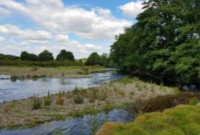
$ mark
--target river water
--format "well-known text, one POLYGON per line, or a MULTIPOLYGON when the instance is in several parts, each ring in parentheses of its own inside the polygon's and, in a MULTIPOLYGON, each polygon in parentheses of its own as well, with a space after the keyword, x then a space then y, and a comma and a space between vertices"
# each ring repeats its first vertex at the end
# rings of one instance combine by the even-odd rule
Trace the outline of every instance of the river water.
POLYGON ((22 129, 9 130, 3 129, 5 130, 0 130, 0 135, 94 135, 94 134, 104 123, 109 121, 113 122, 117 122, 126 123, 133 121, 133 117, 132 113, 126 110, 122 109, 114 109, 114 110, 107 112, 103 112, 93 115, 86 115, 82 117, 72 118, 68 119, 64 121, 55 121, 40 125, 32 128, 22 129))
POLYGON ((95 73, 91 74, 87 77, 77 78, 42 78, 35 80, 30 80, 30 79, 11 81, 7 75, 4 75, 0 77, 0 102, 15 100, 23 99, 36 95, 42 96, 47 95, 48 91, 52 94, 57 93, 61 91, 69 91, 73 90, 77 87, 78 88, 87 88, 97 86, 105 82, 108 82, 112 80, 117 80, 121 78, 123 76, 119 75, 116 71, 106 71, 108 72, 95 73))
MULTIPOLYGON (((35 80, 23 80, 11 81, 9 76, 5 75, 0 77, 0 88, 0 102, 15 100, 20 99, 27 98, 31 96, 36 95, 42 96, 47 94, 49 90, 51 94, 60 92, 61 91, 70 91, 75 89, 76 87, 81 88, 87 88, 97 86, 105 82, 109 82, 112 80, 117 80, 123 77, 115 71, 106 71, 108 72, 96 73, 91 74, 87 77, 81 78, 43 78, 35 80)), ((127 123, 133 120, 133 116, 132 113, 124 109, 115 109, 108 112, 101 112, 97 114, 93 115, 86 115, 82 117, 70 118, 63 121, 54 121, 39 125, 35 127, 23 129, 12 129, 14 130, 4 129, 0 130, 0 135, 93 135, 104 123, 109 121, 114 122, 118 122, 127 123)))

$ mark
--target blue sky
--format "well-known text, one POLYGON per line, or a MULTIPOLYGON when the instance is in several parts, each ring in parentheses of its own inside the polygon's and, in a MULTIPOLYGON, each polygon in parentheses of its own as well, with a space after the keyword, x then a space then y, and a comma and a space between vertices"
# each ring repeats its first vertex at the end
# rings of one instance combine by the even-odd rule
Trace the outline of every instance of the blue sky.
POLYGON ((46 49, 54 53, 55 57, 62 48, 73 52, 76 58, 81 58, 88 57, 89 53, 96 52, 100 54, 105 53, 109 53, 110 47, 114 41, 114 37, 120 33, 123 33, 124 27, 129 27, 136 22, 135 17, 142 11, 142 2, 145 0, 136 0, 132 1, 128 0, 115 0, 111 1, 93 0, 0 0, 0 49, 0 53, 8 54, 19 55, 21 51, 26 51, 37 54, 46 49))

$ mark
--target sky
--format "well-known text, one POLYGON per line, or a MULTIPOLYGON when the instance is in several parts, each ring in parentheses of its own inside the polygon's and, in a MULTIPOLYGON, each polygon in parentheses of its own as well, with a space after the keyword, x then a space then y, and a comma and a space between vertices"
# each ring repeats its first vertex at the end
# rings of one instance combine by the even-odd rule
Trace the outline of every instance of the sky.
POLYGON ((109 53, 110 47, 115 40, 115 36, 124 32, 124 28, 132 26, 136 21, 136 16, 143 11, 142 6, 143 0, 110 0, 106 1, 100 0, 0 0, 0 53, 20 56, 21 51, 27 51, 30 53, 38 54, 44 50, 48 50, 56 56, 62 48, 68 51, 72 51, 77 59, 87 57, 93 52, 97 52, 100 54, 105 53, 109 53))

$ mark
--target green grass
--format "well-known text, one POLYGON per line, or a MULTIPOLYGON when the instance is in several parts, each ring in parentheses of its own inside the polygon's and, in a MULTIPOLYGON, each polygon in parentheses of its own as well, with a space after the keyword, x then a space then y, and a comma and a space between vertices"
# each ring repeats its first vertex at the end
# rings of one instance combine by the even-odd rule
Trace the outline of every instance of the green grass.
POLYGON ((112 123, 108 123, 104 125, 97 135, 200 135, 200 106, 196 105, 197 106, 185 105, 181 105, 174 108, 168 109, 161 113, 157 112, 145 114, 137 117, 135 121, 131 123, 127 124, 112 123))
POLYGON ((74 103, 77 104, 82 104, 83 102, 83 98, 80 96, 76 96, 74 99, 74 103))
POLYGON ((106 69, 106 67, 98 66, 67 66, 49 67, 29 66, 19 67, 20 66, 13 67, 15 66, 0 66, 0 74, 8 74, 12 76, 11 80, 12 79, 14 81, 18 79, 26 79, 24 78, 33 79, 47 77, 78 77, 82 76, 87 75, 90 73, 96 72, 100 72, 106 69))

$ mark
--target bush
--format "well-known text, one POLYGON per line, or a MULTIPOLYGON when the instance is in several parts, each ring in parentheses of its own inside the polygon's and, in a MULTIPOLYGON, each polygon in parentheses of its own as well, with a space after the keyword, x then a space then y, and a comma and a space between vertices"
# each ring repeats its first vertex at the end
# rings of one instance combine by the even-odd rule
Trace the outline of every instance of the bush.
POLYGON ((189 105, 197 105, 199 101, 198 100, 195 96, 194 98, 189 99, 189 105))
POLYGON ((76 96, 74 99, 74 103, 77 104, 82 104, 83 102, 83 98, 79 96, 76 96))
POLYGON ((60 92, 58 96, 58 98, 56 102, 57 104, 62 105, 64 104, 64 94, 60 92))
POLYGON ((130 106, 130 110, 132 111, 134 115, 150 112, 158 111, 162 111, 168 108, 170 108, 180 104, 187 104, 194 105, 198 103, 198 100, 200 100, 200 95, 198 94, 186 93, 182 92, 182 93, 175 95, 161 96, 151 99, 144 101, 141 99, 137 99, 137 100, 134 104, 130 106))
POLYGON ((69 51, 67 51, 65 49, 61 50, 61 51, 57 56, 56 60, 62 61, 67 60, 71 61, 75 61, 75 59, 73 53, 69 51))
POLYGON ((41 105, 41 101, 40 101, 39 97, 34 96, 33 99, 32 109, 35 110, 36 110, 40 109, 41 105))
POLYGON ((51 104, 51 99, 49 91, 47 97, 45 97, 44 102, 45 107, 46 106, 50 106, 51 104))

